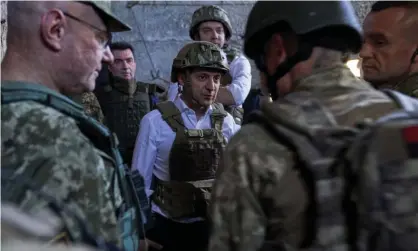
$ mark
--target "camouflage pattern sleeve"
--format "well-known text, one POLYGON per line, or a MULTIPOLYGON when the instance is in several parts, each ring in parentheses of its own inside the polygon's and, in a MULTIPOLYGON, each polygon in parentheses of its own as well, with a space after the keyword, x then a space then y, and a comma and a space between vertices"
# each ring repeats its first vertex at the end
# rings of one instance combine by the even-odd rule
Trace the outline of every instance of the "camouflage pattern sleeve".
POLYGON ((400 83, 393 88, 394 89, 400 92, 415 98, 418 98, 418 73, 414 73, 405 80, 400 83))
MULTIPOLYGON (((91 143, 79 130, 74 120, 53 109, 34 102, 20 102, 2 106, 2 140, 2 167, 14 168, 23 173, 32 171, 30 169, 39 166, 32 179, 34 183, 39 185, 43 191, 50 193, 57 199, 64 202, 67 207, 82 216, 92 227, 94 234, 102 236, 107 241, 120 245, 114 206, 110 195, 106 190, 109 186, 109 180, 106 174, 103 160, 91 143)), ((25 207, 41 207, 39 199, 34 198, 34 195, 28 192, 20 206, 25 207)))
POLYGON ((93 92, 86 92, 82 94, 71 98, 73 99, 72 100, 83 106, 85 113, 94 118, 98 121, 103 124, 104 122, 104 116, 99 102, 97 97, 96 96, 93 92))
POLYGON ((293 159, 291 154, 287 149, 273 141, 268 134, 256 125, 249 124, 243 127, 232 139, 225 152, 223 164, 218 171, 212 194, 211 211, 212 227, 209 245, 209 251, 227 251, 231 250, 250 251, 259 250, 269 247, 277 247, 276 243, 284 242, 289 244, 298 245, 302 238, 304 220, 303 213, 306 207, 306 196, 297 173, 293 170, 293 159))

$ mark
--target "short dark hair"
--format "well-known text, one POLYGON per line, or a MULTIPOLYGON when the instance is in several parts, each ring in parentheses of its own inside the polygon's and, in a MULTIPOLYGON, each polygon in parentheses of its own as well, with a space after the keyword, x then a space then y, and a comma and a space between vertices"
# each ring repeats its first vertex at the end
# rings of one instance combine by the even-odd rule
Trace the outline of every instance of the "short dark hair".
POLYGON ((119 42, 112 42, 109 46, 111 51, 118 50, 123 50, 130 49, 134 55, 134 48, 130 43, 121 41, 119 42))
POLYGON ((413 6, 417 6, 418 4, 418 2, 414 1, 378 1, 374 3, 371 8, 371 12, 378 12, 387 9, 397 7, 402 7, 407 8, 413 6))

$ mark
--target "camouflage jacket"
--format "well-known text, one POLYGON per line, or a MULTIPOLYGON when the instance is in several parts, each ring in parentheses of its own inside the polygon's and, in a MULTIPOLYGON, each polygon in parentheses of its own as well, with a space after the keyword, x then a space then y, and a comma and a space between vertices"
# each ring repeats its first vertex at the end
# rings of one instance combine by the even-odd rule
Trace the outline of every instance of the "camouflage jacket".
POLYGON ((86 92, 82 94, 73 98, 73 100, 83 106, 84 108, 85 113, 94 118, 98 121, 103 124, 104 122, 104 116, 99 102, 97 98, 93 92, 86 92))
MULTIPOLYGON (((56 200, 63 202, 68 209, 78 213, 83 219, 89 222, 95 235, 104 237, 109 242, 120 244, 119 233, 114 205, 120 203, 121 199, 119 193, 110 194, 109 188, 111 187, 108 170, 105 166, 102 154, 80 130, 75 120, 52 108, 34 101, 22 101, 1 105, 1 155, 2 169, 7 167, 18 170, 22 173, 33 173, 32 168, 38 167, 32 181, 40 186, 41 191, 52 192, 56 200)), ((24 197, 15 202, 21 207, 45 207, 44 203, 32 193, 28 192, 24 197)), ((8 85, 12 85, 19 82, 9 81, 8 85)), ((2 93, 5 85, 2 81, 2 93)), ((38 89, 46 88, 38 85, 38 89)))
MULTIPOLYGON (((208 251, 220 251, 237 250, 244 251, 263 250, 269 242, 282 242, 295 246, 299 246, 304 238, 305 211, 308 204, 307 192, 295 168, 293 153, 286 147, 273 139, 269 133, 258 124, 247 124, 231 139, 225 151, 223 165, 218 170, 212 194, 212 203, 211 212, 213 227, 208 251)), ((315 113, 308 117, 303 116, 308 113, 296 105, 311 99, 319 100, 326 107, 330 110, 339 124, 350 126, 363 118, 375 119, 396 109, 396 105, 384 94, 376 90, 366 82, 356 78, 343 64, 331 68, 319 70, 311 75, 295 83, 295 90, 276 102, 267 104, 261 108, 263 112, 280 113, 290 117, 296 122, 303 124, 321 124, 321 120, 315 122, 315 113)))
POLYGON ((418 73, 415 73, 411 75, 406 79, 397 84, 393 89, 413 97, 418 98, 418 73))
MULTIPOLYGON (((42 251, 52 250, 56 251, 60 250, 65 251, 93 251, 98 249, 83 244, 69 245, 61 245, 64 243, 56 243, 52 241, 59 235, 63 228, 64 224, 62 220, 55 214, 45 208, 35 212, 28 211, 24 211, 12 204, 2 201, 2 207, 1 228, 2 232, 1 239, 1 249, 10 251, 14 250, 25 251, 43 250, 42 251)), ((30 210, 37 210, 34 208, 30 208, 30 210)))

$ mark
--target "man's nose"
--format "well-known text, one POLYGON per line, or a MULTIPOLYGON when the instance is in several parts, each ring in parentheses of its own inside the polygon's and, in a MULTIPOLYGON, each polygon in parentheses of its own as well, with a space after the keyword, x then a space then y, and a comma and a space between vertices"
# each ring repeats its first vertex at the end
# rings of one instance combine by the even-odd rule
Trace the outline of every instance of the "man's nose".
POLYGON ((214 30, 211 31, 211 36, 213 39, 217 39, 219 36, 219 34, 214 30))
POLYGON ((207 89, 211 91, 215 90, 215 88, 217 81, 215 79, 211 78, 210 78, 207 83, 206 86, 207 89))
POLYGON ((103 55, 102 62, 109 64, 112 64, 114 60, 114 57, 109 47, 110 46, 107 46, 104 51, 103 55))
POLYGON ((367 43, 363 43, 362 47, 360 51, 359 56, 362 58, 370 58, 372 55, 372 50, 371 46, 367 43))

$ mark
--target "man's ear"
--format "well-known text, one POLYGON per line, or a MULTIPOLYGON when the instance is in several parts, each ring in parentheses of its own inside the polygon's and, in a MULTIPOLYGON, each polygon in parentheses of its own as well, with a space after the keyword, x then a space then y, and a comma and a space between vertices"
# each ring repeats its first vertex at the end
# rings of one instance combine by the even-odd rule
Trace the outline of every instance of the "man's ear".
POLYGON ((185 77, 184 73, 179 73, 177 76, 177 81, 179 85, 183 86, 185 81, 185 77))
POLYGON ((41 17, 41 30, 40 28, 41 37, 45 44, 50 48, 55 51, 60 51, 62 48, 62 41, 64 37, 65 33, 68 29, 68 25, 65 17, 62 11, 58 9, 51 9, 41 17))

